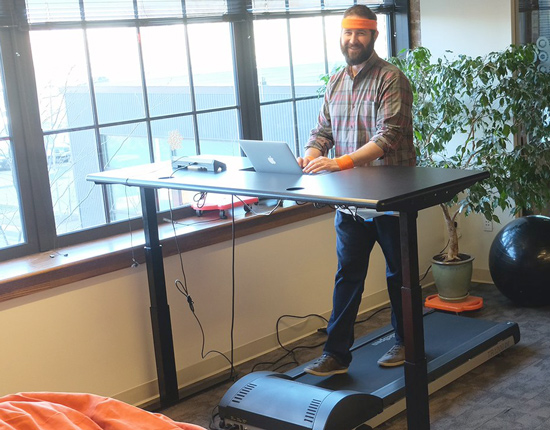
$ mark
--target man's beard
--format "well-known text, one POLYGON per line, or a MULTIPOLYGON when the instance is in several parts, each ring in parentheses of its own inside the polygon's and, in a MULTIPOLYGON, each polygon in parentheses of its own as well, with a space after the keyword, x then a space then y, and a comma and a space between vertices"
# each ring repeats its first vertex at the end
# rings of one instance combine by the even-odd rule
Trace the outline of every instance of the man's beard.
MULTIPOLYGON (((348 65, 352 66, 361 64, 367 60, 373 54, 374 48, 375 39, 373 38, 366 47, 363 47, 362 50, 350 57, 348 51, 349 43, 345 45, 340 44, 342 53, 343 54, 348 65)), ((355 44, 361 46, 363 45, 355 44)))

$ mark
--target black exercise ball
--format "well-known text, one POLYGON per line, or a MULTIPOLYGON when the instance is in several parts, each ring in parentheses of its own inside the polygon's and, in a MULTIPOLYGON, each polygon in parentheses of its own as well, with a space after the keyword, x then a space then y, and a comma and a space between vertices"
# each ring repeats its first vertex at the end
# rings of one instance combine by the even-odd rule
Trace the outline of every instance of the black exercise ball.
POLYGON ((505 226, 496 236, 491 246, 489 254, 489 268, 494 283, 501 293, 519 306, 541 306, 550 304, 550 217, 533 215, 516 219, 505 226))

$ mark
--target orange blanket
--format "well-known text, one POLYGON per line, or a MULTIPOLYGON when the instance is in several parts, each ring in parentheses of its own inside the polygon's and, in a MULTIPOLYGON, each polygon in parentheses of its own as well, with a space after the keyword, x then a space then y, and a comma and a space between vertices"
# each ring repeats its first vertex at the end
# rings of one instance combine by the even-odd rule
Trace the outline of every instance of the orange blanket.
POLYGON ((172 430, 205 430, 205 428, 190 424, 178 423, 163 415, 151 413, 114 399, 90 394, 37 392, 33 393, 22 393, 0 397, 0 430, 7 430, 172 430))

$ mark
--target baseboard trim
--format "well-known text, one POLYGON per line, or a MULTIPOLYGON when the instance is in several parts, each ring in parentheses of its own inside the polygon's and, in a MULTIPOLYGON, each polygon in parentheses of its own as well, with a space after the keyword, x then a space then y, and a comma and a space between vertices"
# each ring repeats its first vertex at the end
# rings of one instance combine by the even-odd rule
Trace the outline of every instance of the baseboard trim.
POLYGON ((493 284, 493 282, 489 269, 476 269, 474 268, 472 276, 472 281, 478 283, 489 284, 493 284))

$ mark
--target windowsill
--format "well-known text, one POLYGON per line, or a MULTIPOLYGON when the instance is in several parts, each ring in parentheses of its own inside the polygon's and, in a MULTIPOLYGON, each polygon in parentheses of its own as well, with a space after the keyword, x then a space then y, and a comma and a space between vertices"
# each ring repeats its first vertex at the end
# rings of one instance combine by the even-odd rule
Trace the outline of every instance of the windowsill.
MULTIPOLYGON (((145 263, 143 230, 137 230, 130 233, 42 253, 32 255, 0 263, 0 302, 46 290, 130 267, 135 259, 139 264, 145 263)), ((172 223, 165 223, 158 226, 164 257, 175 255, 178 251, 185 252, 232 239, 232 218, 220 219, 217 211, 205 213, 203 217, 189 218, 172 223), (174 227, 178 238, 177 246, 174 240, 174 227)), ((246 213, 240 208, 235 210, 235 238, 242 237, 328 213, 333 209, 326 207, 318 208, 311 204, 293 205, 280 208, 268 216, 246 213)), ((265 207, 254 212, 268 212, 271 208, 265 207)))

